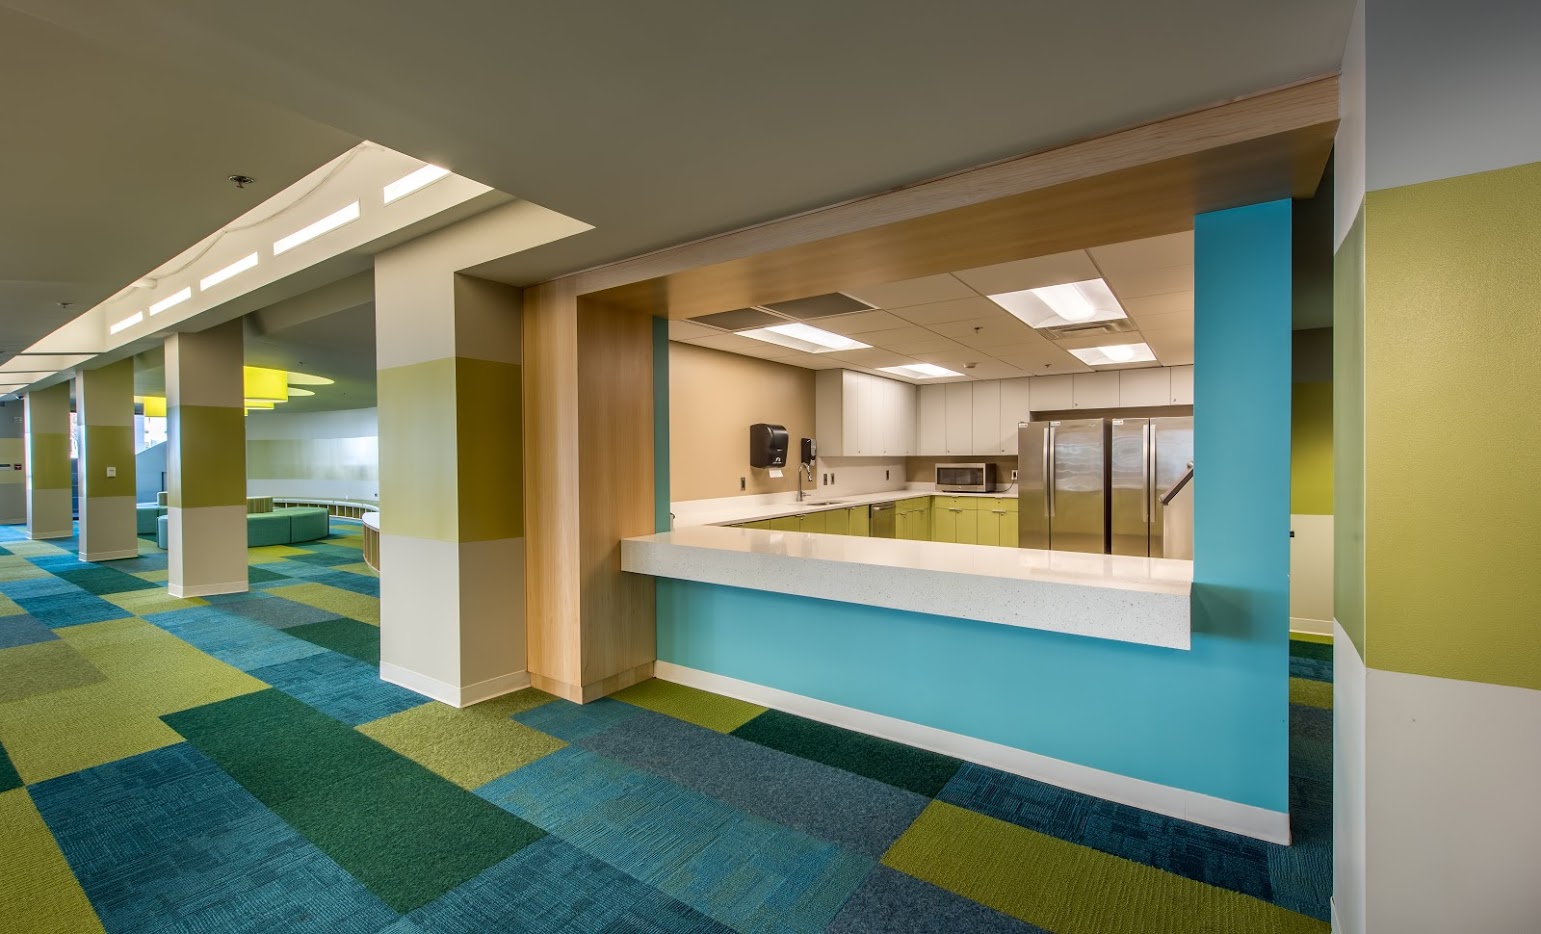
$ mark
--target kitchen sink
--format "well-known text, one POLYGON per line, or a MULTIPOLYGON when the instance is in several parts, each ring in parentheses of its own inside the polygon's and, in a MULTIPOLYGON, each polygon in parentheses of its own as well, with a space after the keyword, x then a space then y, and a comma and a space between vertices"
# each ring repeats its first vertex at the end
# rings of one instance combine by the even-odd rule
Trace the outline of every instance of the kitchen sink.
POLYGON ((823 500, 809 500, 804 502, 804 505, 820 506, 829 505, 838 505, 848 502, 848 500, 842 499, 827 499, 823 500))

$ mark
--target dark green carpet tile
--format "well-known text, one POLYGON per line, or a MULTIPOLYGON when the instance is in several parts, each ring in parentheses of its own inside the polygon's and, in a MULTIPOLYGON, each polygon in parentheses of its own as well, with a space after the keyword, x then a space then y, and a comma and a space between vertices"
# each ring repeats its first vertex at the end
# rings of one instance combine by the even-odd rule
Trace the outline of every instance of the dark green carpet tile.
POLYGON ((0 744, 0 793, 8 791, 22 786, 22 782, 3 746, 0 744))
POLYGON ((404 913, 426 904, 542 837, 544 832, 281 692, 269 690, 166 716, 164 721, 390 906, 404 913))
POLYGON ((290 580, 286 576, 261 567, 253 566, 248 566, 248 580, 252 583, 258 583, 285 580, 290 580))
POLYGON ((1333 657, 1333 646, 1329 644, 1310 642, 1292 639, 1289 644, 1291 657, 1306 658, 1321 661, 1331 662, 1333 657))
POLYGON ((821 723, 771 709, 733 731, 733 735, 774 749, 845 770, 929 797, 935 797, 963 763, 954 758, 821 723))
POLYGON ((349 618, 339 618, 287 628, 284 632, 288 635, 296 637, 331 650, 345 654, 371 665, 378 665, 380 658, 380 631, 378 627, 349 618))
POLYGON ((148 589, 163 589, 163 584, 146 581, 131 574, 111 568, 91 568, 78 570, 52 571, 56 576, 69 582, 88 592, 96 595, 120 593, 148 589))

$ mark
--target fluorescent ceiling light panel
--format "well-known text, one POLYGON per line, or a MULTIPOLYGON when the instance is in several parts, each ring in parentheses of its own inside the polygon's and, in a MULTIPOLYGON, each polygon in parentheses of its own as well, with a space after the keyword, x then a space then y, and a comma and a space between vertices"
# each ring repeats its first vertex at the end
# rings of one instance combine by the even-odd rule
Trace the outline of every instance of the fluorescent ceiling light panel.
POLYGON ((961 376, 962 374, 933 364, 925 363, 918 363, 900 366, 877 368, 882 372, 888 373, 914 379, 929 379, 961 376))
POLYGON ((360 203, 356 201, 349 205, 297 231, 274 242, 273 251, 275 256, 315 239, 360 217, 360 203))
POLYGON ((150 315, 157 315, 191 298, 192 291, 190 286, 184 288, 162 300, 149 306, 150 315))
POLYGON ((1067 325, 1125 318, 1126 313, 1102 278, 992 295, 990 299, 1015 317, 1034 328, 1059 327, 1067 325))
POLYGON ((1119 364, 1156 361, 1155 355, 1146 343, 1131 343, 1096 347, 1070 349, 1070 353, 1089 366, 1102 366, 1119 364))
POLYGON ((736 332, 740 336, 775 344, 792 349, 812 353, 866 349, 871 345, 803 323, 788 323, 769 327, 736 332))
POLYGON ((204 291, 258 265, 259 259, 258 253, 254 252, 242 258, 200 280, 199 285, 200 291, 204 291))
POLYGON ((384 203, 390 203, 427 186, 449 175, 449 170, 434 165, 426 165, 399 179, 384 186, 383 193, 384 203))
POLYGON ((110 334, 116 334, 143 321, 146 317, 143 311, 134 313, 134 314, 110 326, 109 331, 110 334))

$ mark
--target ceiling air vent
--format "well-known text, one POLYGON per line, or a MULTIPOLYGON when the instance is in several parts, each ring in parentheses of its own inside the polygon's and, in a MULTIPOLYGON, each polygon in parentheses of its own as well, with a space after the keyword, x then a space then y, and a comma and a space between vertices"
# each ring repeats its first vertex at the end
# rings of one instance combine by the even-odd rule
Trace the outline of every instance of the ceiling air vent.
POLYGON ((762 307, 799 320, 810 320, 870 310, 875 307, 839 292, 768 304, 762 307))
POLYGON ((1038 329, 1039 334, 1051 340, 1059 341, 1071 338, 1095 337, 1101 335, 1132 332, 1136 330, 1135 322, 1127 318, 1065 325, 1059 327, 1038 329))
POLYGON ((733 331, 772 326, 786 323, 786 319, 755 308, 742 308, 689 319, 693 322, 725 330, 733 331))

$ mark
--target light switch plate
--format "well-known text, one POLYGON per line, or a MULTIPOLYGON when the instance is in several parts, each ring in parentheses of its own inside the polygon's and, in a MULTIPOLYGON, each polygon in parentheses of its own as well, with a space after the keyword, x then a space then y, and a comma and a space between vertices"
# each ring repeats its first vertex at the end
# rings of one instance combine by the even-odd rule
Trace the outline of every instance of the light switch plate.
POLYGON ((117 474, 117 470, 115 466, 107 466, 106 469, 106 476, 109 478, 116 478, 117 474))

